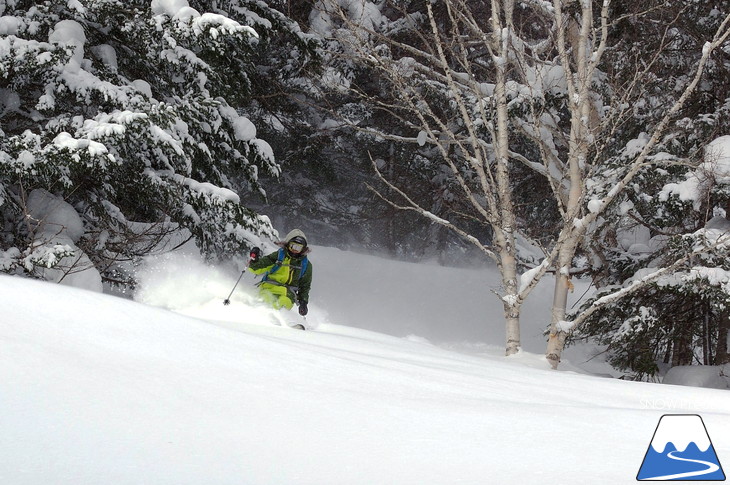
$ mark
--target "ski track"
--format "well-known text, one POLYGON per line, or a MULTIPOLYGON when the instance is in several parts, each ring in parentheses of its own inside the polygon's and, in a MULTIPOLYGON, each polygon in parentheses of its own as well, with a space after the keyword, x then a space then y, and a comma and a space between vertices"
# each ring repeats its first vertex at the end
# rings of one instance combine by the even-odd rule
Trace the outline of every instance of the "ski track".
POLYGON ((709 474, 719 470, 719 466, 711 462, 684 458, 672 455, 678 451, 674 451, 667 454, 668 458, 680 461, 691 462, 706 465, 709 467, 705 470, 681 473, 677 474, 653 477, 642 479, 643 481, 650 480, 671 480, 675 479, 699 476, 709 474))

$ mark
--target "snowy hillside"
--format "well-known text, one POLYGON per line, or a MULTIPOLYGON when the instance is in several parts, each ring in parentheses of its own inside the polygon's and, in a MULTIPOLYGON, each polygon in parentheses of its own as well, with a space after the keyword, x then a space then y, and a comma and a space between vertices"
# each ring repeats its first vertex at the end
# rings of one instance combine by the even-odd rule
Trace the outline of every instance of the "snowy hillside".
POLYGON ((9 485, 66 484, 317 484, 520 484, 544 482, 566 484, 633 484, 660 417, 666 413, 701 414, 721 463, 730 463, 730 393, 725 391, 619 381, 572 372, 546 370, 538 323, 525 329, 525 353, 503 358, 499 315, 488 325, 480 313, 493 308, 487 273, 399 263, 318 247, 311 256, 315 274, 309 323, 315 329, 304 332, 272 324, 273 312, 254 305, 252 275, 245 274, 229 306, 221 305, 239 275, 172 256, 151 261, 145 269, 137 302, 77 289, 0 275, 3 310, 0 325, 0 483, 9 485))

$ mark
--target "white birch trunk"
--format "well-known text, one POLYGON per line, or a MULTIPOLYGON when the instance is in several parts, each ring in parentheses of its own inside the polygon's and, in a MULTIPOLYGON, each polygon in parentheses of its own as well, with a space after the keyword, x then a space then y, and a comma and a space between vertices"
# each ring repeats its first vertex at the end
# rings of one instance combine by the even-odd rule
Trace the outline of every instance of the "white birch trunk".
POLYGON ((585 187, 584 180, 588 155, 592 137, 591 121, 592 103, 590 96, 593 73, 600 56, 589 51, 593 29, 592 2, 582 2, 581 25, 569 20, 564 25, 561 0, 554 0, 556 24, 566 28, 559 28, 557 42, 558 52, 565 72, 570 101, 571 122, 567 168, 568 172, 569 187, 563 222, 563 232, 566 236, 558 249, 555 283, 548 343, 546 351, 546 358, 553 369, 557 369, 568 333, 560 326, 565 319, 568 296, 570 288, 570 271, 575 252, 587 230, 585 225, 575 225, 574 221, 580 216, 585 187), (575 65, 575 72, 570 68, 575 65))
POLYGON ((548 342, 546 352, 546 358, 553 369, 557 369, 568 333, 566 330, 561 327, 561 323, 565 320, 568 296, 571 287, 569 271, 575 249, 575 244, 578 241, 574 239, 571 244, 566 243, 560 250, 559 257, 557 262, 558 270, 556 273, 553 300, 551 310, 551 319, 548 342))
POLYGON ((505 35, 505 31, 509 32, 512 24, 513 0, 505 0, 499 5, 493 1, 492 31, 493 52, 499 55, 495 57, 496 73, 495 95, 496 121, 494 132, 494 142, 496 161, 495 173, 497 194, 499 202, 498 213, 499 226, 495 232, 499 251, 501 275, 504 292, 503 300, 506 336, 506 355, 513 355, 520 350, 520 306, 515 236, 516 219, 512 199, 509 171, 509 121, 506 82, 507 84, 507 60, 510 49, 510 35, 505 35))
POLYGON ((503 297, 503 302, 505 322, 506 342, 505 355, 512 355, 519 352, 521 344, 520 329, 520 301, 518 298, 518 287, 517 283, 518 279, 516 259, 513 252, 505 251, 501 258, 503 263, 502 272, 502 279, 505 290, 505 297, 503 297))

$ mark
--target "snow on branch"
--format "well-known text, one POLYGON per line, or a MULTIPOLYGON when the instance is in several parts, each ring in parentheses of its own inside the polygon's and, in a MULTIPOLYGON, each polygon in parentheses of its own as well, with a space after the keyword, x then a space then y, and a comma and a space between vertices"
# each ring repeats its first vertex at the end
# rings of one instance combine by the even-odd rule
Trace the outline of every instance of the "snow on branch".
POLYGON ((258 33, 251 27, 242 25, 236 21, 219 14, 209 13, 200 14, 196 9, 190 7, 187 0, 152 0, 151 5, 152 13, 158 25, 164 22, 168 19, 177 23, 180 28, 188 25, 194 35, 201 35, 207 31, 212 38, 216 39, 220 33, 231 35, 238 34, 243 34, 258 38, 258 33))
POLYGON ((217 186, 207 182, 200 182, 188 177, 178 174, 165 171, 158 171, 158 173, 168 178, 178 184, 186 187, 192 192, 201 195, 215 204, 222 205, 230 202, 236 204, 240 204, 240 198, 236 193, 231 190, 217 186))
MULTIPOLYGON (((597 299, 573 321, 565 321, 559 322, 558 329, 563 332, 569 333, 580 327, 590 316, 607 305, 615 302, 626 296, 634 293, 652 283, 656 282, 662 277, 671 273, 697 256, 708 251, 720 249, 727 250, 730 240, 730 235, 726 232, 720 233, 709 231, 701 230, 697 232, 707 236, 708 243, 696 246, 692 252, 677 260, 672 264, 642 276, 634 280, 627 286, 597 299)), ((696 267, 695 272, 690 274, 695 276, 699 275, 708 276, 696 267)))

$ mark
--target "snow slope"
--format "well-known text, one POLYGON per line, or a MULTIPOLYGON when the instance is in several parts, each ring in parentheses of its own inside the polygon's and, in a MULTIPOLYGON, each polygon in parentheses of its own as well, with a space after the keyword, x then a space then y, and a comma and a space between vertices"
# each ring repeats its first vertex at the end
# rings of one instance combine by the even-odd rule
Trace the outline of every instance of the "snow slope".
MULTIPOLYGON (((668 413, 701 414, 721 462, 730 462, 730 392, 624 381, 547 370, 541 355, 527 352, 507 359, 497 352, 501 342, 486 342, 478 356, 444 349, 416 335, 454 323, 439 314, 422 329, 398 321, 407 312, 395 303, 419 292, 413 288, 393 297, 387 277, 380 280, 385 287, 327 306, 337 288, 362 289, 371 275, 363 271, 337 272, 338 257, 362 268, 376 266, 378 260, 319 247, 312 255, 315 273, 312 310, 308 320, 315 330, 303 332, 272 324, 273 313, 255 305, 250 275, 245 275, 229 307, 222 304, 238 274, 171 257, 149 262, 138 297, 143 303, 77 289, 0 275, 0 431, 0 484, 318 484, 518 484, 543 482, 566 484, 632 484, 661 415, 668 413), (374 327, 410 332, 403 337, 355 327, 340 310, 342 305, 351 305, 351 316, 360 327, 371 317, 374 327), (327 278, 337 273, 337 286, 327 278)), ((421 270, 396 264, 399 273, 421 270)))

